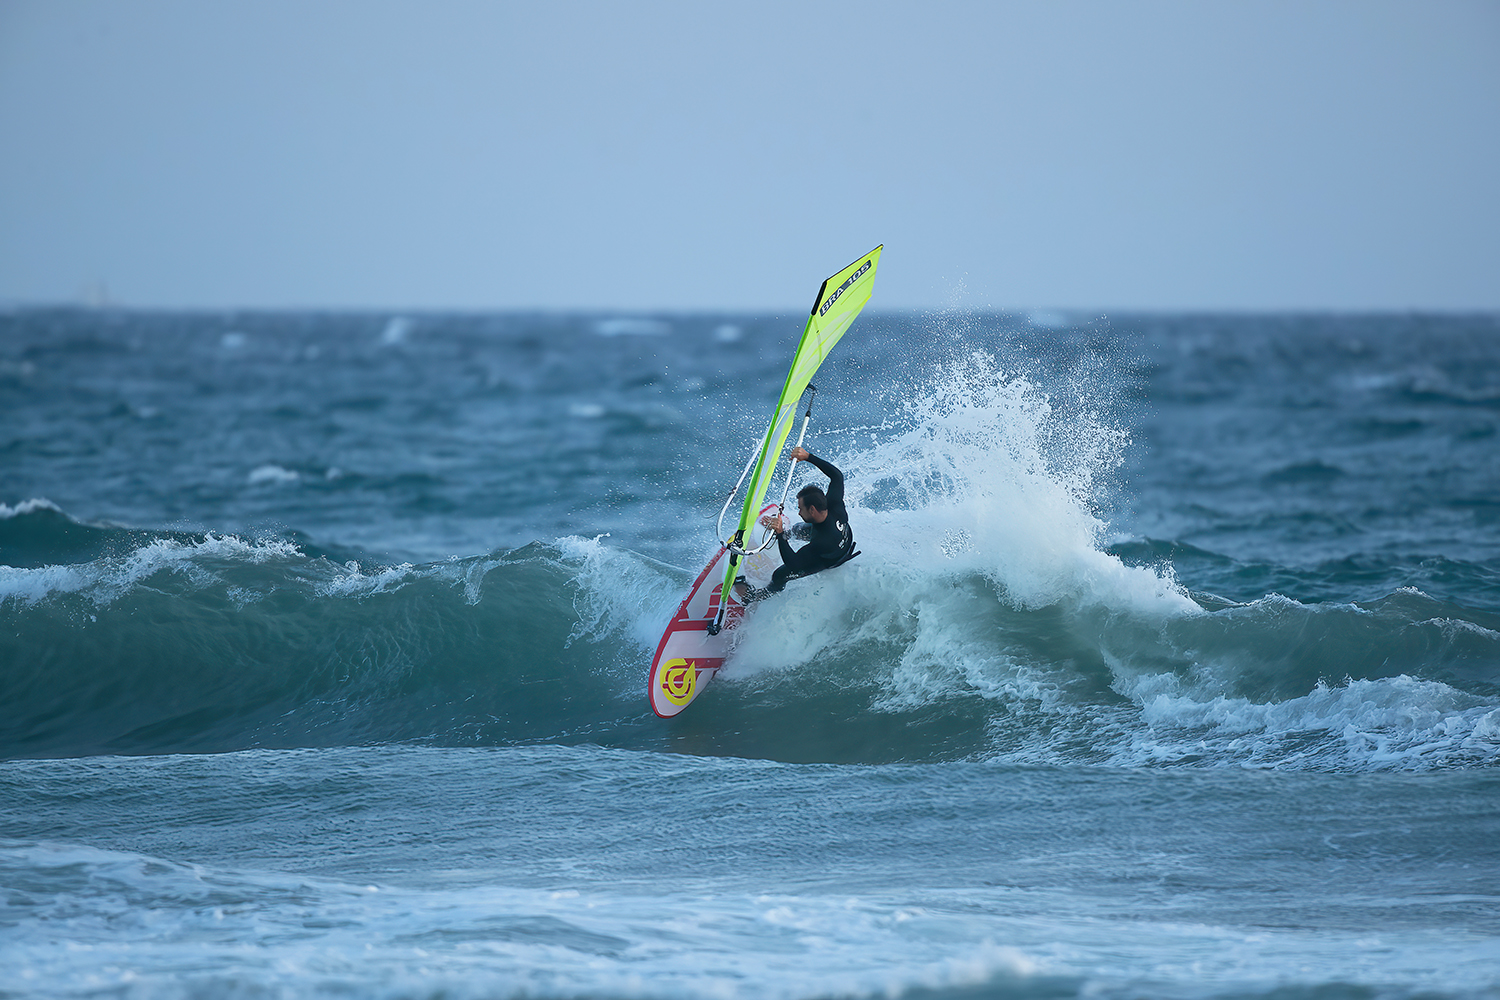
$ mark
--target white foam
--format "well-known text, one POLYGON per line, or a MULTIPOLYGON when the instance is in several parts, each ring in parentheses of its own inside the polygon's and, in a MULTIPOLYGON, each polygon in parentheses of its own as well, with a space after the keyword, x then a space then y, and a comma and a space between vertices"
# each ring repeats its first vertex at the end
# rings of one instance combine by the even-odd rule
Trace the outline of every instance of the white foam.
POLYGON ((881 600, 879 612, 864 614, 862 624, 852 619, 851 612, 860 607, 875 609, 878 591, 863 589, 861 583, 869 584, 868 573, 857 573, 854 562, 836 572, 822 574, 789 584, 789 591, 796 598, 776 597, 754 605, 744 624, 735 630, 732 655, 724 673, 731 680, 745 680, 768 671, 778 672, 794 669, 822 656, 835 656, 839 649, 859 640, 888 616, 889 604, 881 600))
POLYGON ((637 554, 604 544, 605 534, 589 539, 573 536, 562 537, 556 543, 563 557, 574 569, 574 580, 578 587, 573 604, 579 618, 569 637, 569 644, 583 637, 598 639, 611 634, 625 636, 640 652, 654 652, 664 630, 684 596, 683 581, 669 573, 665 567, 637 554))
MULTIPOLYGON (((603 878, 562 890, 488 884, 423 889, 277 871, 248 872, 74 845, 0 843, 0 867, 24 875, 9 894, 14 920, 0 946, 11 981, 29 996, 361 996, 702 998, 788 1000, 824 997, 898 997, 927 990, 972 995, 1120 996, 1264 993, 1322 983, 1394 985, 1399 996, 1415 991, 1486 995, 1494 980, 1493 935, 1447 927, 1267 926, 1171 919, 1172 907, 1124 918, 1086 893, 1010 885, 972 885, 855 893, 775 891, 698 879, 649 891, 603 878), (1037 977, 1066 977, 1074 982, 1027 982, 1037 977)), ((1462 902, 1483 909, 1493 897, 1477 892, 1462 902)))
POLYGON ((295 545, 281 540, 247 541, 234 536, 210 534, 200 541, 186 543, 170 539, 158 539, 123 556, 103 558, 87 564, 46 566, 37 568, 0 567, 0 604, 9 599, 33 605, 56 594, 83 594, 99 605, 108 605, 132 588, 160 572, 170 572, 182 575, 198 586, 205 585, 217 577, 208 561, 217 558, 258 564, 289 559, 306 559, 295 545))
POLYGON ((45 498, 32 498, 11 506, 0 502, 0 520, 23 516, 39 510, 47 510, 59 513, 63 513, 60 507, 45 498))
POLYGON ((841 458, 849 485, 848 504, 859 541, 917 573, 934 579, 977 574, 990 578, 1017 607, 1037 608, 1060 603, 1160 615, 1196 614, 1199 610, 1168 571, 1128 566, 1103 550, 1106 525, 1096 510, 1130 438, 1100 407, 1064 411, 1031 379, 1003 370, 991 356, 976 353, 939 371, 930 385, 914 390, 896 426, 865 451, 841 458))
POLYGON ((1334 767, 1357 770, 1422 770, 1443 766, 1500 763, 1500 709, 1478 697, 1437 682, 1404 676, 1351 680, 1334 686, 1321 682, 1305 696, 1266 703, 1224 695, 1206 697, 1173 673, 1136 676, 1119 674, 1115 688, 1138 703, 1144 729, 1134 733, 1130 745, 1119 753, 1119 764, 1204 756, 1251 766, 1282 767, 1334 767))
POLYGON ((289 470, 279 465, 273 464, 263 464, 252 470, 247 477, 247 482, 252 485, 264 483, 279 484, 297 482, 300 478, 300 474, 293 470, 289 470))
POLYGON ((0 565, 0 606, 8 600, 34 605, 55 593, 71 593, 84 589, 90 582, 87 576, 71 566, 50 565, 38 568, 18 568, 0 565))
POLYGON ((902 651, 901 659, 883 680, 881 693, 871 707, 878 711, 911 710, 947 699, 977 695, 988 700, 1007 703, 1034 702, 1051 708, 1057 704, 1059 695, 1057 685, 997 647, 976 596, 965 600, 958 593, 943 601, 926 600, 917 607, 915 632, 902 651))
POLYGON ((415 578, 425 575, 416 571, 411 563, 405 563, 391 567, 385 567, 366 574, 356 561, 350 560, 343 567, 344 571, 334 576, 317 587, 317 591, 321 596, 336 597, 364 597, 379 593, 388 593, 399 589, 415 578))
POLYGON ((518 560, 489 557, 464 559, 453 555, 447 561, 420 566, 407 562, 395 565, 375 567, 367 571, 355 560, 349 560, 339 567, 327 562, 320 565, 331 568, 331 573, 314 587, 314 593, 323 597, 358 600, 378 594, 393 593, 407 586, 423 581, 432 581, 463 588, 466 603, 473 605, 480 602, 484 579, 489 572, 504 562, 514 563, 518 560))
POLYGON ((1447 636, 1452 636, 1458 633, 1465 633, 1493 640, 1500 640, 1500 632, 1486 628, 1476 623, 1461 619, 1443 617, 1424 620, 1417 625, 1437 625, 1447 636))
POLYGON ((9 844, 0 849, 0 862, 55 887, 47 893, 21 891, 30 917, 11 931, 10 970, 16 980, 61 995, 106 992, 132 996, 200 995, 232 982, 236 993, 275 995, 304 992, 314 982, 318 993, 369 996, 557 996, 773 998, 900 995, 914 988, 959 989, 1046 971, 1019 947, 995 942, 1016 922, 947 908, 940 910, 879 898, 734 892, 632 894, 610 890, 554 891, 493 885, 447 890, 419 890, 273 872, 243 873, 126 853, 63 845, 9 844))
POLYGON ((605 337, 628 336, 663 336, 671 333, 672 327, 666 321, 642 318, 625 318, 601 319, 595 322, 594 329, 597 334, 605 337))

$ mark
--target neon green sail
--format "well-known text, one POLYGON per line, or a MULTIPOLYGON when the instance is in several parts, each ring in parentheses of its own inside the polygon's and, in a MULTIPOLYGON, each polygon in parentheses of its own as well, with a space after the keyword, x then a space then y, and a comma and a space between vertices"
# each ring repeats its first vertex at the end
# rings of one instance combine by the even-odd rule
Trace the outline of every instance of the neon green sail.
MULTIPOLYGON (((870 299, 882 244, 823 282, 812 309, 775 411, 760 446, 736 531, 728 540, 742 548, 748 539, 772 480, 776 465, 794 422, 800 398, 824 360, 870 299)), ((739 558, 730 558, 721 593, 721 607, 726 607, 738 566, 739 558)))

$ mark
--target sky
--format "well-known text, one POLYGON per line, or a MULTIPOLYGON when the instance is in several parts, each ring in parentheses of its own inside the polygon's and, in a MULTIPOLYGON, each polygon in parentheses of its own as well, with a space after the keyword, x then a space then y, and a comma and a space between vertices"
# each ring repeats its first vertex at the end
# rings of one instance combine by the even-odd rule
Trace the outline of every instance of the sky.
POLYGON ((529 3, 362 0, 0 0, 0 304, 107 303, 129 307, 486 310, 760 311, 809 305, 820 281, 878 243, 886 245, 873 309, 1500 310, 1500 1, 986 2, 529 3))

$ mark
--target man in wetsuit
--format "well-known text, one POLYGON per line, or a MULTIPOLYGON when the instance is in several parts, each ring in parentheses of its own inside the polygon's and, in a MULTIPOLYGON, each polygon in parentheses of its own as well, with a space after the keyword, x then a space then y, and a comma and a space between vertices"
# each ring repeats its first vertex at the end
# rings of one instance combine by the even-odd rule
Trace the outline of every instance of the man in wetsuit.
POLYGON ((814 485, 804 486, 797 495, 798 511, 804 523, 795 529, 797 536, 809 538, 808 544, 797 550, 792 549, 787 538, 788 533, 779 516, 767 514, 761 521, 763 526, 775 532, 783 565, 776 569, 768 587, 761 589, 744 585, 742 596, 747 604, 780 592, 789 580, 804 577, 841 564, 856 556, 853 536, 844 502, 844 477, 837 467, 797 446, 791 454, 794 459, 810 463, 830 479, 827 492, 814 485))

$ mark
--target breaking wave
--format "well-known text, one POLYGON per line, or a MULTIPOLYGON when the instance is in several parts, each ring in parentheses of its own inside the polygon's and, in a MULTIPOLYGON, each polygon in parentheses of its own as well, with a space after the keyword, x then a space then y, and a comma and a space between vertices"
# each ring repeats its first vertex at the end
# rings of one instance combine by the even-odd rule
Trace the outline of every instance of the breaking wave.
POLYGON ((81 523, 40 499, 0 509, 0 672, 8 696, 0 720, 0 753, 10 756, 175 752, 414 741, 459 745, 559 742, 796 760, 859 761, 993 759, 1044 764, 1235 766, 1359 771, 1491 766, 1500 761, 1500 617, 1401 587, 1373 601, 1304 603, 1275 594, 1244 604, 1186 591, 1170 568, 1174 543, 1110 544, 1102 501, 1130 441, 1083 385, 1059 393, 976 354, 942 370, 886 425, 835 432, 863 557, 838 571, 801 581, 746 620, 731 662, 688 712, 667 723, 652 717, 643 692, 648 656, 696 567, 673 567, 599 539, 573 538, 429 564, 378 565, 293 538, 139 531, 81 523))

